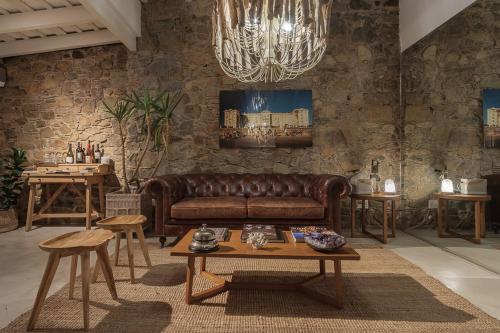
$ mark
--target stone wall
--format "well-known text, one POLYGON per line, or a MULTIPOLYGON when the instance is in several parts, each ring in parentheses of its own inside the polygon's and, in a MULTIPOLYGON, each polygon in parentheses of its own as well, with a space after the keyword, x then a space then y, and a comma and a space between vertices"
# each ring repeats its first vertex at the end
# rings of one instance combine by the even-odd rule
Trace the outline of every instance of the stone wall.
MULTIPOLYGON (((160 174, 207 171, 234 172, 301 172, 349 174, 351 170, 360 169, 359 177, 368 177, 371 159, 380 158, 382 178, 393 177, 400 183, 400 130, 399 93, 400 53, 398 31, 398 0, 334 0, 330 39, 324 58, 317 67, 292 81, 275 84, 242 84, 224 75, 215 58, 210 41, 211 0, 176 0, 162 1, 152 0, 143 5, 143 37, 138 40, 138 52, 128 52, 122 45, 116 45, 9 58, 4 60, 9 74, 8 86, 0 91, 0 126, 6 130, 2 142, 27 149, 31 160, 41 159, 47 150, 65 151, 67 142, 91 140, 102 144, 106 153, 119 162, 119 141, 114 128, 102 110, 102 99, 112 101, 134 89, 182 89, 187 96, 173 117, 172 140, 169 158, 160 168, 160 174), (314 147, 306 149, 248 149, 227 150, 218 148, 218 91, 230 89, 312 89, 314 108, 314 147)), ((133 150, 139 129, 133 125, 130 130, 130 144, 133 150)), ((151 170, 145 167, 141 174, 146 177, 151 170)), ((149 154, 147 162, 151 165, 153 154, 149 154)))
MULTIPOLYGON (((487 88, 500 88, 500 51, 498 39, 500 35, 500 2, 493 0, 480 0, 404 52, 402 56, 402 73, 405 99, 403 152, 404 192, 408 200, 406 208, 408 221, 419 222, 427 207, 427 201, 439 188, 439 174, 434 171, 448 167, 451 178, 474 177, 490 173, 493 167, 500 164, 500 154, 496 149, 483 149, 482 114, 482 89, 487 88)), ((461 224, 470 222, 471 207, 460 204, 458 213, 461 224)))

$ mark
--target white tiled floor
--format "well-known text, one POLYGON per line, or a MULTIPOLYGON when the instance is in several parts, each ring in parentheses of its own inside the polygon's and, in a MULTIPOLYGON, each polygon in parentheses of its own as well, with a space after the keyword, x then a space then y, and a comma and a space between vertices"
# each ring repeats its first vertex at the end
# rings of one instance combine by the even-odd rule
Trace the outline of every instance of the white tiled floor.
MULTIPOLYGON (((5 326, 16 317, 31 308, 47 259, 47 254, 38 248, 38 243, 55 235, 75 230, 81 230, 81 227, 42 227, 26 234, 22 229, 0 235, 0 328, 5 326)), ((447 286, 492 316, 500 319, 500 275, 494 273, 441 249, 407 234, 399 232, 398 237, 385 246, 406 259, 421 267, 425 272, 441 281, 447 286)), ((69 274, 69 259, 63 259, 61 263, 49 293, 52 294, 68 282, 69 274)), ((372 242, 380 244, 374 240, 364 239, 356 239, 352 242, 372 242)), ((157 239, 150 239, 152 243, 157 239)))
POLYGON ((431 229, 420 229, 409 232, 412 235, 440 248, 444 249, 449 252, 455 254, 498 274, 500 274, 500 234, 488 233, 486 238, 481 239, 481 244, 475 244, 459 238, 438 238, 436 230, 431 229))
MULTIPOLYGON (((482 310, 495 318, 500 319, 500 275, 468 261, 454 254, 431 245, 408 234, 399 232, 396 239, 391 239, 385 247, 390 249, 399 255, 418 266, 431 276, 439 280, 450 289, 467 299, 482 310)), ((500 261, 500 250, 498 258, 500 261)))

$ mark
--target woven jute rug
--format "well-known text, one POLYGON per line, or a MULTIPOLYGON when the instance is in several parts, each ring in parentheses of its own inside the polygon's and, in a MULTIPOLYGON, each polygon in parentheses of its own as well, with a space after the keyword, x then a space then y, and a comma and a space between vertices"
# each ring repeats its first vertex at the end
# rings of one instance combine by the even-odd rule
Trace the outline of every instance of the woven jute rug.
MULTIPOLYGON (((120 258, 120 266, 113 268, 119 299, 113 302, 102 276, 91 287, 90 332, 143 332, 147 333, 172 332, 397 332, 500 332, 500 322, 487 315, 412 264, 388 250, 376 248, 358 248, 362 261, 354 262, 343 261, 345 289, 345 307, 340 310, 293 292, 253 290, 231 290, 195 305, 185 305, 184 300, 185 258, 169 256, 169 251, 150 244, 150 252, 154 267, 147 270, 139 249, 135 251, 136 263, 142 267, 136 268, 137 284, 131 285, 128 281, 129 273, 125 256, 120 258)), ((207 270, 222 274, 227 278, 240 281, 255 280, 289 283, 318 271, 318 263, 308 261, 208 259, 207 270)), ((42 332, 67 332, 81 329, 83 325, 80 286, 78 282, 74 300, 69 300, 67 286, 47 299, 36 325, 36 330, 42 332)), ((0 332, 24 332, 29 315, 27 311, 0 332)), ((333 280, 331 274, 326 280, 317 282, 314 286, 319 291, 333 296, 333 280)), ((195 278, 195 289, 207 288, 211 283, 202 278, 195 278)), ((326 270, 330 272, 334 269, 329 262, 326 270)))

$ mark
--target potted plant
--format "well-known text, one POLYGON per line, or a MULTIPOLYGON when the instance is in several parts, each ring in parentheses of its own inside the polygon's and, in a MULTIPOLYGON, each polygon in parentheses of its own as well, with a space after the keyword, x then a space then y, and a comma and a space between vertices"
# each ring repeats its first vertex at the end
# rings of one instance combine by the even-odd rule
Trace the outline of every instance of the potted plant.
POLYGON ((8 155, 1 159, 0 170, 1 170, 0 177, 0 232, 4 232, 16 229, 18 225, 17 204, 22 191, 23 181, 21 176, 27 161, 25 150, 14 148, 12 148, 12 152, 8 155))
POLYGON ((103 102, 105 110, 117 124, 121 142, 121 166, 122 170, 120 191, 113 192, 106 195, 106 217, 124 214, 142 214, 149 217, 151 209, 151 199, 138 191, 141 179, 139 173, 148 149, 155 152, 157 157, 149 177, 154 176, 168 152, 170 125, 171 116, 183 97, 180 92, 172 94, 164 92, 154 96, 147 89, 141 97, 136 91, 111 106, 103 102), (127 146, 127 137, 129 122, 134 116, 141 121, 142 135, 135 139, 139 144, 138 150, 130 155, 127 146), (131 174, 127 174, 129 170, 127 165, 130 160, 134 161, 135 165, 131 174))

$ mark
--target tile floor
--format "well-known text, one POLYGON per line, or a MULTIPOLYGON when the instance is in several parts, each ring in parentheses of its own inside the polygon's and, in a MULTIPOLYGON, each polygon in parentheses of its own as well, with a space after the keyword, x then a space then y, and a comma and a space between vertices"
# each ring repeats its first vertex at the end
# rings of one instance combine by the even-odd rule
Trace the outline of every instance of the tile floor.
MULTIPOLYGON (((425 272, 441 281, 452 290, 466 298, 487 313, 500 320, 500 275, 468 261, 446 250, 441 249, 406 233, 399 232, 398 237, 390 241, 386 247, 422 268, 425 272)), ((58 234, 75 230, 81 230, 81 227, 42 227, 27 233, 22 229, 0 235, 0 328, 5 326, 20 314, 31 308, 46 262, 47 254, 37 248, 37 243, 58 234)), ((69 259, 63 259, 56 275, 49 294, 53 293, 69 281, 69 259)), ((374 240, 366 239, 353 239, 353 243, 359 242, 381 244, 374 240)), ((152 238, 147 241, 158 243, 156 238, 152 238)))

